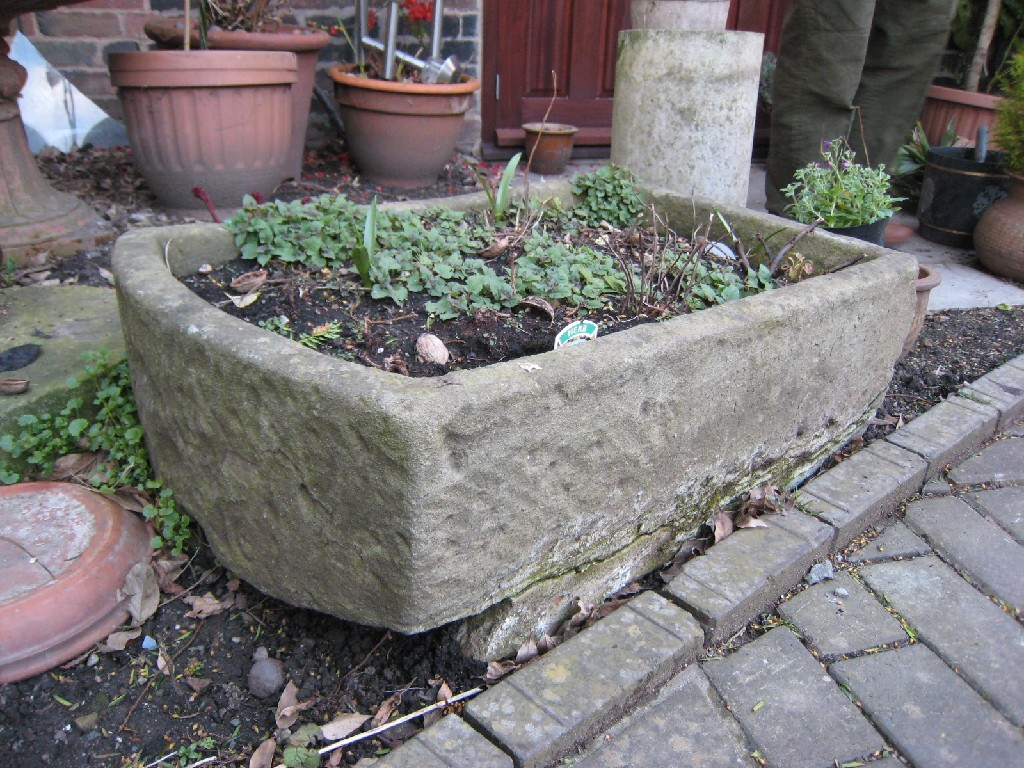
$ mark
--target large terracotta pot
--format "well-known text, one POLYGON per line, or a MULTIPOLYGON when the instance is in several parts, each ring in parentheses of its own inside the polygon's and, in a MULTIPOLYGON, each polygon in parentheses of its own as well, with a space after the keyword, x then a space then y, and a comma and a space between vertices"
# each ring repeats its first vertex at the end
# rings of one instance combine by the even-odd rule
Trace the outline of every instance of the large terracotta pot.
MULTIPOLYGON (((255 32, 210 29, 206 39, 211 50, 285 51, 295 53, 297 60, 297 80, 292 92, 292 138, 285 178, 300 179, 309 113, 319 53, 330 41, 329 33, 318 29, 283 24, 255 32)), ((145 23, 145 33, 160 46, 165 48, 182 49, 184 38, 183 21, 179 18, 158 18, 145 23)), ((199 32, 193 27, 191 44, 194 49, 199 47, 199 32)))
POLYGON ((296 80, 295 54, 282 52, 218 51, 163 51, 112 53, 108 59, 112 82, 118 89, 137 168, 164 206, 173 209, 201 210, 203 205, 192 193, 193 186, 202 186, 217 207, 238 208, 246 192, 268 196, 286 174, 291 136, 291 90, 296 80))
POLYGON ((462 82, 451 84, 420 84, 372 79, 353 74, 351 65, 338 65, 328 72, 335 83, 335 93, 344 125, 347 145, 362 175, 367 179, 399 187, 411 188, 427 186, 435 182, 445 164, 453 155, 465 115, 480 84, 478 80, 464 77, 462 82))
MULTIPOLYGON (((929 144, 935 147, 939 146, 951 120, 954 122, 954 129, 958 135, 973 141, 980 126, 992 127, 995 117, 995 107, 1000 102, 1000 97, 985 93, 980 93, 942 86, 932 85, 928 90, 925 102, 920 116, 920 120, 929 144)), ((989 145, 995 147, 994 143, 989 145)))
POLYGON ((1009 173, 1010 189, 1008 196, 996 202, 985 212, 974 231, 974 245, 981 264, 994 274, 1024 282, 1024 176, 1009 173))

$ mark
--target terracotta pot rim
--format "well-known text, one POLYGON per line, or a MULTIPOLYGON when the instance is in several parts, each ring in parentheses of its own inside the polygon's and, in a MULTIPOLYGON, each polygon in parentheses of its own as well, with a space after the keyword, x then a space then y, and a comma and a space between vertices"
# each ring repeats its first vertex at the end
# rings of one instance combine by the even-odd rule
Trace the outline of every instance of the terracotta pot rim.
POLYGON ((940 272, 936 268, 918 264, 918 277, 916 283, 916 292, 924 292, 932 290, 940 284, 942 280, 940 272))
POLYGON ((463 74, 461 83, 443 84, 431 84, 400 82, 374 79, 349 73, 356 65, 337 65, 328 70, 328 75, 338 84, 354 88, 393 93, 404 93, 428 95, 457 95, 473 93, 480 88, 480 81, 463 74))
POLYGON ((578 132, 578 127, 569 124, 536 122, 522 124, 523 130, 529 133, 545 134, 550 135, 571 135, 578 132))
MULTIPOLYGON (((324 30, 296 25, 280 24, 274 28, 251 32, 239 30, 210 29, 206 38, 211 49, 230 50, 281 50, 293 52, 317 51, 325 47, 330 41, 330 35, 324 30)), ((179 47, 183 44, 184 36, 183 16, 152 19, 144 25, 144 33, 156 43, 179 47)), ((198 46, 199 36, 198 29, 193 25, 191 38, 194 46, 198 46)))
POLYGON ((112 85, 116 87, 217 87, 221 86, 294 84, 297 79, 297 57, 293 52, 271 51, 208 50, 199 51, 168 50, 110 53, 108 63, 112 85))
POLYGON ((929 88, 927 94, 928 98, 990 109, 994 109, 997 104, 1001 101, 1001 97, 992 94, 968 91, 950 87, 932 84, 929 88))

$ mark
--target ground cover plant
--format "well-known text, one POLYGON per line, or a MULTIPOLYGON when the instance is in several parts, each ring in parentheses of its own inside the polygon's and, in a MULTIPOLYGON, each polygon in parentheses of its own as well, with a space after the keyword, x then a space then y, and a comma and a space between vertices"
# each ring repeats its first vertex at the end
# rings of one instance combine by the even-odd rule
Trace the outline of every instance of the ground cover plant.
POLYGON ((752 295, 809 274, 814 267, 805 261, 793 270, 795 254, 766 262, 766 246, 758 244, 758 262, 735 240, 730 246, 707 239, 710 221, 702 232, 676 234, 655 212, 646 210, 627 172, 609 166, 575 178, 576 204, 567 209, 551 201, 508 202, 508 172, 489 198, 489 210, 469 213, 440 208, 427 212, 367 210, 340 196, 325 195, 303 201, 258 203, 251 198, 225 226, 233 232, 242 257, 217 269, 202 270, 183 279, 196 293, 232 314, 324 353, 406 375, 434 375, 551 350, 561 328, 581 319, 597 324, 600 335, 752 295))

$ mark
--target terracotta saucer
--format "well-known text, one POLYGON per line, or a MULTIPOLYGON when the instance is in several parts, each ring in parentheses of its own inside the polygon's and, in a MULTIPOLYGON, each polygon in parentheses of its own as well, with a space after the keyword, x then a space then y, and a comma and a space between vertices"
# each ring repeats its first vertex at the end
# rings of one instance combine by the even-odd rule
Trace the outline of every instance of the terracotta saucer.
POLYGON ((0 683, 14 682, 48 670, 79 655, 123 623, 129 613, 118 593, 130 568, 149 557, 149 532, 143 521, 95 492, 66 483, 40 482, 0 487, 0 683))

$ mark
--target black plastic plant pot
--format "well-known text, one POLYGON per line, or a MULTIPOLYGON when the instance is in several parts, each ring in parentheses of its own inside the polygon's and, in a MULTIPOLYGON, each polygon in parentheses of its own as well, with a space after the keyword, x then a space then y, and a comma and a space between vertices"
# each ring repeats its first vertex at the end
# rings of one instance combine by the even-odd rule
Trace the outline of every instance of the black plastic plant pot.
POLYGON ((991 204, 1007 194, 1009 181, 1002 167, 1004 152, 989 152, 984 162, 974 160, 974 147, 935 147, 928 152, 918 212, 921 236, 930 241, 953 247, 968 248, 973 247, 973 231, 980 217, 991 204))
POLYGON ((879 246, 884 246, 884 241, 885 229, 891 218, 888 216, 874 222, 854 226, 844 227, 830 227, 826 228, 829 232, 855 238, 879 246))

